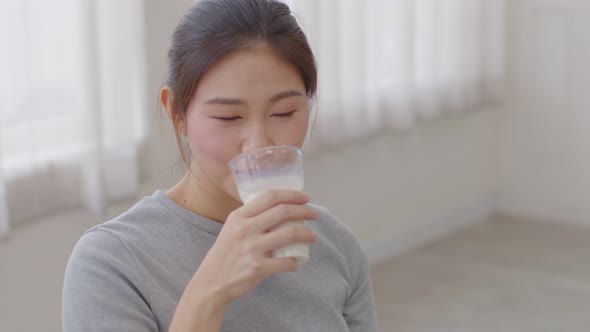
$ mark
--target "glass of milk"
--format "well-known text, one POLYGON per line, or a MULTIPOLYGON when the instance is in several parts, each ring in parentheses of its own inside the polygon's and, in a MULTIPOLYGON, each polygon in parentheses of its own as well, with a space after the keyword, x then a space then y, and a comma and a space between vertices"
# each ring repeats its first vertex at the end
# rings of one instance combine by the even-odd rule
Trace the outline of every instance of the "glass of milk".
MULTIPOLYGON (((228 165, 236 184, 240 197, 245 204, 265 191, 276 189, 303 190, 304 183, 303 168, 303 154, 301 149, 293 146, 271 146, 242 154, 230 161, 228 165)), ((309 245, 305 243, 296 243, 277 249, 273 253, 273 257, 291 257, 295 259, 299 265, 305 262, 309 259, 309 245)), ((277 227, 283 227, 296 222, 285 222, 277 227)))

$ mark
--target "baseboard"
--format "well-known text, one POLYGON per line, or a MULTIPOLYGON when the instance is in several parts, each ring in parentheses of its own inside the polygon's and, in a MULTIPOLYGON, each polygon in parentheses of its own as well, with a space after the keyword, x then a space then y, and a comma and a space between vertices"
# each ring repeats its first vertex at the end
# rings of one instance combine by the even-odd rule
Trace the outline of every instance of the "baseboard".
POLYGON ((370 266, 376 266, 398 255, 454 233, 468 226, 488 220, 494 216, 496 204, 496 195, 493 193, 488 193, 476 198, 462 206, 459 206, 430 220, 416 220, 406 224, 413 225, 401 230, 393 229, 389 232, 362 243, 361 244, 367 254, 370 266))
POLYGON ((537 211, 520 209, 515 208, 511 209, 503 207, 500 207, 497 212, 498 215, 509 219, 520 220, 528 222, 535 222, 545 224, 552 224, 569 226, 573 227, 577 227, 581 229, 590 229, 590 217, 582 216, 575 216, 567 215, 567 213, 561 213, 557 214, 553 213, 541 213, 537 211))

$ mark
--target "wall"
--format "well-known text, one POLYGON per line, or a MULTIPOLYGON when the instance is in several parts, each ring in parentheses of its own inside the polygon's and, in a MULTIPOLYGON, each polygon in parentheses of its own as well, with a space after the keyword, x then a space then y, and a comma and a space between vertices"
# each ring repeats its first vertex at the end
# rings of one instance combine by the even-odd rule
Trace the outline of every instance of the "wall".
POLYGON ((587 33, 590 29, 590 5, 589 1, 545 0, 510 1, 510 54, 509 59, 510 89, 508 108, 502 117, 501 191, 499 205, 502 213, 546 221, 573 223, 590 226, 590 141, 590 94, 588 90, 590 83, 590 40, 587 33))
POLYGON ((419 124, 417 129, 405 135, 381 135, 335 151, 328 151, 307 161, 306 170, 306 189, 316 202, 327 207, 354 231, 369 255, 371 262, 376 263, 393 255, 460 228, 467 224, 480 221, 492 215, 497 191, 498 161, 498 120, 500 112, 495 108, 441 119, 435 122, 419 124))

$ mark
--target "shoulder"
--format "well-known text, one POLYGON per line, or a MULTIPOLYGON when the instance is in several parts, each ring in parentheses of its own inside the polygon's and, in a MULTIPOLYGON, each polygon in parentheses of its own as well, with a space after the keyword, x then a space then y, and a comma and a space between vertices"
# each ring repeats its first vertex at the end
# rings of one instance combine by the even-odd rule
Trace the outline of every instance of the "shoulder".
POLYGON ((137 257, 137 245, 145 236, 139 223, 141 216, 152 211, 150 204, 144 204, 144 199, 122 214, 102 224, 97 225, 86 231, 76 243, 68 261, 64 278, 64 302, 66 298, 70 306, 77 301, 81 301, 84 297, 99 301, 103 301, 100 294, 109 294, 115 292, 131 296, 128 292, 141 293, 149 293, 145 285, 145 279, 143 271, 137 257), (87 289, 89 285, 93 285, 92 290, 87 289))
POLYGON ((332 212, 327 208, 323 206, 318 205, 309 203, 309 207, 310 207, 318 212, 319 227, 329 229, 333 231, 343 231, 347 230, 347 226, 340 222, 332 212))
POLYGON ((152 241, 166 228, 166 221, 178 218, 153 196, 146 196, 124 212, 109 220, 93 227, 84 233, 79 240, 77 246, 81 248, 100 247, 108 252, 121 250, 126 248, 129 249, 141 243, 152 241))
POLYGON ((318 220, 308 223, 313 230, 320 237, 325 239, 338 249, 339 254, 344 260, 347 272, 347 279, 352 286, 356 285, 361 281, 367 278, 369 274, 368 265, 368 259, 357 238, 348 226, 338 220, 336 216, 327 208, 313 204, 309 205, 319 213, 318 220))
POLYGON ((92 281, 87 279, 100 279, 106 277, 111 279, 113 275, 120 275, 133 276, 138 279, 141 279, 137 265, 127 243, 123 240, 114 232, 108 229, 101 229, 100 226, 95 226, 83 234, 76 244, 69 259, 66 271, 66 281, 76 282, 77 280, 92 281))
POLYGON ((68 264, 67 272, 71 276, 76 276, 81 274, 99 276, 105 273, 111 275, 115 272, 119 274, 134 275, 137 279, 141 277, 134 253, 137 245, 144 242, 154 230, 150 230, 153 226, 155 220, 161 220, 161 215, 167 210, 159 205, 151 197, 146 197, 118 216, 108 221, 93 227, 85 232, 77 242, 71 254, 68 264))
POLYGON ((106 232, 129 236, 137 232, 139 228, 146 228, 153 227, 158 224, 163 220, 174 218, 174 214, 170 211, 156 199, 152 196, 146 196, 124 212, 110 220, 97 226, 97 230, 101 230, 106 232))
POLYGON ((308 223, 308 224, 316 234, 327 239, 330 242, 339 247, 339 251, 344 255, 349 266, 359 264, 359 262, 363 263, 367 261, 366 255, 360 244, 358 239, 348 226, 340 221, 328 208, 313 204, 309 205, 318 212, 318 220, 308 223))
POLYGON ((84 234, 76 244, 68 262, 65 273, 62 294, 62 318, 64 331, 119 330, 134 330, 155 331, 155 321, 150 309, 150 291, 146 284, 143 272, 125 240, 107 228, 103 229, 99 226, 95 226, 84 234))
POLYGON ((308 205, 318 212, 318 221, 311 223, 312 228, 316 228, 325 233, 329 234, 333 237, 337 237, 337 241, 341 242, 344 247, 348 247, 352 246, 361 248, 357 238, 348 226, 340 221, 328 208, 314 204, 310 204, 308 205))

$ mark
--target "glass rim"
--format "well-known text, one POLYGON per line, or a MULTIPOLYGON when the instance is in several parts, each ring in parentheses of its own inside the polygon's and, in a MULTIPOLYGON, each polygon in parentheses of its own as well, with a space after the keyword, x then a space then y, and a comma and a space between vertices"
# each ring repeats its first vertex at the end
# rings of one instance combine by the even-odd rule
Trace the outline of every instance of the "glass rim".
POLYGON ((266 150, 276 150, 283 149, 292 150, 296 152, 298 154, 302 156, 303 155, 302 148, 296 146, 284 145, 280 145, 276 146, 270 146, 256 149, 251 151, 245 152, 237 156, 228 162, 228 167, 231 169, 234 164, 240 160, 248 157, 253 154, 266 150))

